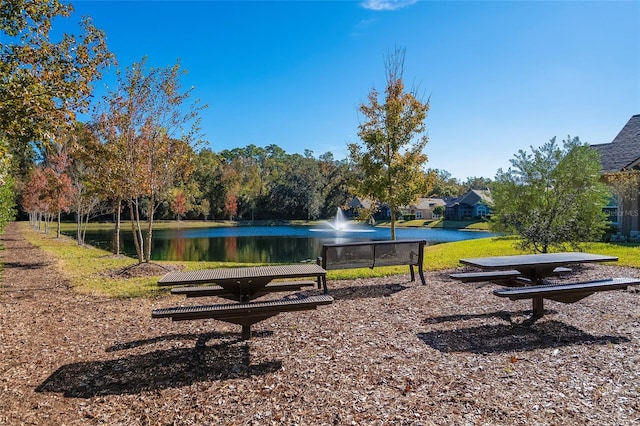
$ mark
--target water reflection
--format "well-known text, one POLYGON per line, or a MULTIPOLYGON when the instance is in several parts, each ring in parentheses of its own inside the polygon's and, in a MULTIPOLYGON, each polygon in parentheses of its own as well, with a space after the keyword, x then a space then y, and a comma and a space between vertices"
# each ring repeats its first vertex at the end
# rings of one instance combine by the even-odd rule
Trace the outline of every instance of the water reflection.
MULTIPOLYGON (((371 228, 371 232, 365 233, 331 232, 320 232, 316 229, 300 226, 273 226, 271 227, 244 227, 155 230, 151 254, 151 260, 248 262, 253 263, 294 263, 317 259, 324 243, 340 243, 354 241, 386 240, 390 238, 390 230, 385 228, 371 228)), ((429 244, 487 237, 495 234, 479 232, 468 232, 456 230, 401 228, 396 230, 397 239, 426 239, 429 244)), ((110 251, 114 240, 113 231, 87 232, 86 237, 87 243, 110 251)), ((121 238, 121 252, 129 256, 136 257, 131 231, 123 231, 121 238)), ((75 233, 67 233, 71 236, 75 238, 75 233)))

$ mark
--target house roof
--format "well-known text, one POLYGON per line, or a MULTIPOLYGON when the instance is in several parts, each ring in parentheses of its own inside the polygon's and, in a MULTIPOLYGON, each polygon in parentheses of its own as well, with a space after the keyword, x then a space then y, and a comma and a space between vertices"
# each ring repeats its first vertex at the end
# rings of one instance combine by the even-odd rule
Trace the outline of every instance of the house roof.
POLYGON ((354 208, 359 208, 370 209, 374 204, 378 204, 374 200, 367 198, 360 198, 356 196, 350 201, 349 206, 349 207, 354 208))
POLYGON ((460 204, 464 204, 472 206, 481 201, 486 204, 491 204, 492 200, 489 189, 484 190, 480 190, 472 189, 465 194, 459 198, 452 201, 450 205, 460 204))
POLYGON ((603 170, 605 172, 616 172, 625 169, 634 168, 640 160, 640 114, 631 117, 611 143, 591 145, 600 153, 603 170))
POLYGON ((437 206, 445 206, 445 201, 440 198, 419 198, 413 205, 416 209, 423 210, 427 210, 432 209, 437 206))

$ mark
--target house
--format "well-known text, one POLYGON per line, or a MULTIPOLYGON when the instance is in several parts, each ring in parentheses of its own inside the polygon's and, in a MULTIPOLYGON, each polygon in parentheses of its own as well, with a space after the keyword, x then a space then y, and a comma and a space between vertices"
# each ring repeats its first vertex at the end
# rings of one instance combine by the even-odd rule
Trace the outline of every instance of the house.
POLYGON ((399 208, 403 216, 413 216, 417 219, 423 219, 428 220, 433 219, 437 219, 438 215, 433 212, 438 206, 445 207, 446 204, 444 199, 439 198, 419 198, 416 202, 408 206, 403 206, 399 208))
MULTIPOLYGON (((416 219, 423 219, 428 220, 437 218, 437 214, 434 214, 434 210, 439 206, 445 207, 446 201, 440 198, 419 198, 416 202, 409 205, 399 207, 400 216, 415 216, 416 219)), ((388 204, 364 198, 354 197, 349 204, 347 215, 352 218, 358 216, 358 212, 363 209, 373 211, 373 215, 375 219, 384 220, 389 219, 391 215, 390 208, 388 204)))
POLYGON ((469 220, 475 218, 481 218, 490 216, 491 212, 490 206, 492 202, 491 195, 489 189, 480 190, 472 189, 461 197, 451 200, 446 206, 445 215, 445 219, 452 220, 469 220))
POLYGON ((373 212, 373 217, 377 219, 386 219, 390 217, 390 210, 388 205, 379 203, 380 202, 365 198, 361 198, 356 196, 350 201, 348 205, 349 207, 346 213, 348 217, 353 218, 358 216, 360 210, 369 210, 373 212))
MULTIPOLYGON (((631 117, 611 143, 591 145, 600 155, 604 175, 614 175, 621 172, 638 171, 640 174, 640 114, 631 117)), ((626 187, 623 193, 619 190, 613 189, 614 195, 605 210, 613 223, 624 237, 638 238, 640 228, 640 186, 637 179, 632 187, 626 187)))

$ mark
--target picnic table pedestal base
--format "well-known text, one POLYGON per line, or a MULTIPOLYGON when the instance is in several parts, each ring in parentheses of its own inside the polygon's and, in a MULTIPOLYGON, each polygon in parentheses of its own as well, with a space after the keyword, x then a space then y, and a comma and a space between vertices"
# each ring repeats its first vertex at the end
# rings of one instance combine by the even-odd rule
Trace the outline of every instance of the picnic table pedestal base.
POLYGON ((532 319, 536 320, 542 318, 544 315, 544 299, 542 298, 537 297, 532 299, 532 319))

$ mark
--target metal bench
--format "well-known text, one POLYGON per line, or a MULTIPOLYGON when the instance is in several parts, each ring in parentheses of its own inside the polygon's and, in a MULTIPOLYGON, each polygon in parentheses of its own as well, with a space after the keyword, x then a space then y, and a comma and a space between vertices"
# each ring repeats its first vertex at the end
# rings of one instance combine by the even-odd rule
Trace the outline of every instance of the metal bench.
POLYGON ((522 287, 497 289, 493 292, 496 296, 503 297, 507 297, 512 300, 541 298, 553 300, 564 303, 574 303, 596 292, 616 290, 622 290, 632 285, 640 285, 640 279, 630 278, 614 278, 594 281, 563 284, 538 285, 522 287))
MULTIPOLYGON (((423 285, 426 285, 423 269, 425 240, 387 240, 383 241, 354 242, 339 244, 322 244, 322 254, 317 260, 317 264, 326 270, 358 268, 372 268, 382 266, 408 265, 410 269, 411 281, 415 281, 415 267, 417 269, 423 285)), ((327 292, 326 277, 322 277, 325 293, 327 292)))
MULTIPOLYGON (((184 295, 188 298, 193 297, 200 297, 215 296, 233 299, 234 295, 224 288, 216 285, 211 286, 176 287, 171 289, 171 294, 180 295, 184 295)), ((282 282, 272 282, 266 285, 262 291, 259 291, 253 294, 254 299, 272 292, 278 292, 297 291, 302 290, 303 287, 316 286, 316 281, 284 281, 282 282)))
MULTIPOLYGON (((462 273, 458 273, 450 274, 449 277, 464 282, 485 282, 483 281, 499 282, 517 280, 523 280, 522 283, 526 283, 528 280, 522 276, 520 272, 516 270, 497 270, 493 271, 478 272, 462 273)), ((553 275, 558 275, 567 274, 572 272, 571 268, 558 267, 553 270, 553 275)))
POLYGON ((282 312, 309 310, 313 310, 320 305, 325 305, 333 303, 333 297, 325 295, 291 299, 283 299, 259 302, 219 304, 199 306, 175 307, 156 309, 152 311, 152 318, 170 318, 174 321, 204 319, 214 319, 226 322, 242 325, 242 338, 246 340, 251 338, 251 325, 276 315, 282 312))

